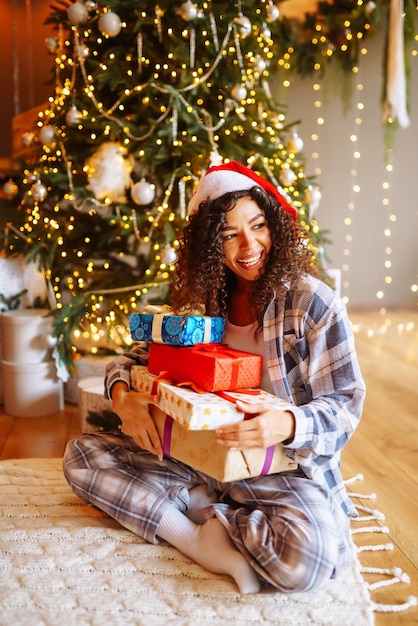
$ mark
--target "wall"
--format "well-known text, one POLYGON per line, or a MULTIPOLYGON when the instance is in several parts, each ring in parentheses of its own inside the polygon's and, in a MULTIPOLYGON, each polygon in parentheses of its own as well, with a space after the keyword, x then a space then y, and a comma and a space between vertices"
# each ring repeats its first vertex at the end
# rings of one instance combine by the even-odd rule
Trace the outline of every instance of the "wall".
POLYGON ((0 160, 11 157, 11 121, 13 116, 46 101, 51 92, 51 85, 47 85, 51 78, 51 69, 53 65, 53 56, 49 55, 45 48, 45 40, 52 32, 52 27, 43 23, 49 13, 50 0, 32 0, 28 2, 21 0, 0 0, 0 22, 1 26, 0 47, 0 84, 2 88, 2 96, 0 100, 0 118, 3 122, 0 131, 0 160))
MULTIPOLYGON (((379 35, 367 41, 368 53, 361 61, 359 80, 365 85, 360 97, 364 103, 361 126, 356 126, 354 120, 358 113, 354 106, 344 115, 340 93, 343 85, 341 77, 321 84, 321 92, 334 81, 334 93, 320 109, 326 123, 320 128, 318 142, 311 141, 311 134, 318 131, 316 120, 319 110, 313 105, 318 96, 312 89, 313 79, 292 78, 290 89, 283 89, 279 78, 273 82, 273 89, 283 103, 287 105, 288 120, 302 120, 298 130, 305 143, 303 151, 307 159, 306 174, 313 174, 318 166, 322 171, 317 180, 322 189, 322 199, 317 215, 321 228, 329 230, 332 243, 326 247, 331 267, 349 266, 343 273, 343 294, 354 307, 371 307, 416 306, 417 296, 410 286, 418 283, 418 203, 416 197, 417 170, 415 141, 418 136, 418 58, 412 59, 411 94, 411 122, 409 128, 398 132, 393 159, 394 169, 389 193, 383 192, 382 185, 388 178, 384 161, 385 147, 380 102, 384 37, 379 35), (354 129, 357 134, 361 158, 353 162, 353 145, 350 139, 354 129), (347 206, 353 199, 353 180, 360 185, 360 192, 354 195, 355 207, 352 211, 347 206), (390 200, 389 208, 382 205, 382 201, 387 196, 390 200), (385 237, 384 231, 390 225, 392 237, 385 237), (384 290, 384 299, 377 299, 376 292, 384 290), (348 227, 343 223, 348 216, 353 223, 348 227), (384 265, 388 259, 393 263, 389 271, 384 265), (384 283, 388 274, 392 279, 390 286, 384 283), (396 222, 390 223, 390 214, 396 214, 396 222), (313 150, 319 153, 318 160, 311 157, 313 150), (352 173, 353 166, 358 172, 354 180, 352 173), (386 250, 389 246, 393 251, 389 257, 386 250)), ((15 112, 16 99, 22 111, 44 102, 51 93, 51 86, 46 84, 50 80, 53 57, 46 52, 44 42, 53 29, 43 24, 49 12, 49 0, 33 0, 28 3, 21 0, 0 0, 0 22, 3 26, 0 41, 0 84, 5 88, 0 103, 0 114, 3 122, 0 134, 0 159, 11 156, 11 119, 15 112), (17 52, 19 57, 17 83, 13 59, 17 52), (18 83, 18 99, 15 91, 18 83)))
POLYGON ((329 76, 322 84, 319 92, 313 90, 314 79, 291 78, 291 87, 285 89, 282 85, 282 77, 274 81, 273 93, 287 106, 287 121, 302 120, 297 132, 304 140, 303 152, 307 159, 306 173, 311 176, 319 166, 322 173, 316 178, 322 190, 322 199, 316 215, 321 228, 329 230, 332 243, 326 247, 330 267, 349 267, 343 274, 343 293, 352 307, 376 307, 417 306, 417 292, 410 287, 418 284, 418 218, 416 141, 418 137, 418 56, 411 59, 411 99, 410 126, 397 132, 391 161, 394 171, 389 175, 385 168, 385 143, 381 112, 382 68, 384 36, 379 34, 367 41, 368 54, 362 58, 357 81, 365 87, 360 93, 355 87, 350 110, 345 114, 341 92, 347 85, 347 79, 337 75, 329 76), (361 155, 361 159, 353 159, 354 143, 349 139, 354 132, 357 136, 356 147, 361 155), (319 99, 325 104, 318 110, 313 103, 319 99), (325 122, 321 127, 315 122, 320 114, 325 122), (364 104, 364 109, 359 111, 356 107, 357 99, 364 104), (354 182, 360 186, 360 192, 352 192, 354 182), (318 132, 319 139, 312 142, 311 135, 318 132), (355 117, 362 117, 361 126, 355 123, 355 117), (385 181, 391 183, 388 190, 382 189, 385 181), (384 291, 384 297, 380 299, 376 296, 378 291, 384 291), (351 219, 351 226, 346 226, 344 222, 347 217, 351 219), (390 201, 388 207, 382 203, 385 197, 390 201), (384 232, 389 226, 391 234, 388 238, 384 232), (387 275, 392 278, 391 285, 385 282, 387 275), (384 267, 387 260, 393 264, 391 268, 384 267), (354 209, 348 209, 349 202, 354 202, 354 209), (318 158, 312 158, 313 152, 318 152, 318 158), (389 220, 392 214, 396 216, 396 221, 389 220))

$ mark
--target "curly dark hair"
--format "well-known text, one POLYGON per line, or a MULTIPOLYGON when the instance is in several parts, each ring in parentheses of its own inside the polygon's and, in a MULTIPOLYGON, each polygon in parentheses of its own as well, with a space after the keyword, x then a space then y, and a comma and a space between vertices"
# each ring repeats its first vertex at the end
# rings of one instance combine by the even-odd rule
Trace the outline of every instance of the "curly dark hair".
POLYGON ((261 328, 264 313, 273 296, 284 283, 292 284, 301 273, 317 274, 315 257, 307 244, 307 236, 295 222, 291 214, 283 209, 276 198, 258 186, 253 186, 252 189, 227 193, 215 199, 202 202, 198 212, 190 217, 189 224, 185 227, 181 238, 171 298, 172 304, 175 310, 187 305, 194 308, 202 304, 206 306, 206 315, 226 317, 231 296, 237 286, 237 280, 234 274, 224 263, 223 240, 223 230, 226 225, 226 212, 232 210, 240 198, 248 197, 254 201, 264 213, 271 236, 271 247, 263 273, 252 285, 250 296, 250 302, 256 313, 259 328, 261 328))

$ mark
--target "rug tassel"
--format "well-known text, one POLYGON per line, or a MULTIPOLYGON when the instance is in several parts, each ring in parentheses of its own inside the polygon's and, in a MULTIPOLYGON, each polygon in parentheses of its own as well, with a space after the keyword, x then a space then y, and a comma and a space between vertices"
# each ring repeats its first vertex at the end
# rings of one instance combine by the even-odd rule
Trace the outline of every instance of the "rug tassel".
POLYGON ((387 544, 374 545, 362 546, 357 546, 357 552, 360 553, 366 551, 381 551, 385 550, 392 551, 394 550, 394 546, 392 542, 387 544))
POLYGON ((396 605, 388 605, 377 603, 373 603, 373 608, 375 612, 401 612, 406 610, 412 607, 417 606, 418 602, 418 598, 415 596, 409 596, 406 602, 402 604, 396 605))
POLYGON ((351 532, 352 534, 367 533, 380 533, 389 534, 390 531, 389 531, 388 527, 382 526, 384 527, 378 526, 370 526, 368 527, 364 527, 356 529, 352 529, 351 532))
MULTIPOLYGON (((370 592, 397 583, 410 583, 410 576, 398 567, 388 568, 381 568, 365 567, 361 566, 360 570, 361 574, 377 574, 390 576, 390 578, 380 580, 367 585, 370 592)), ((410 595, 407 599, 407 601, 401 604, 385 604, 373 602, 373 612, 392 613, 405 611, 410 608, 418 605, 418 597, 410 595)), ((368 514, 351 520, 353 522, 359 522, 380 521, 385 519, 385 515, 379 511, 360 504, 356 504, 357 511, 361 511, 368 514)), ((368 551, 374 552, 387 550, 394 551, 394 543, 387 543, 387 544, 356 546, 356 550, 358 554, 368 551)), ((352 535, 363 533, 382 533, 389 534, 389 529, 384 526, 366 526, 351 530, 352 535)), ((351 498, 357 498, 363 500, 375 500, 377 497, 375 493, 367 494, 353 493, 349 493, 351 498)), ((363 480, 363 474, 360 473, 344 481, 347 486, 359 480, 363 480)))
POLYGON ((360 480, 362 481, 364 478, 363 474, 361 473, 359 473, 345 480, 344 483, 347 485, 351 484, 360 480))

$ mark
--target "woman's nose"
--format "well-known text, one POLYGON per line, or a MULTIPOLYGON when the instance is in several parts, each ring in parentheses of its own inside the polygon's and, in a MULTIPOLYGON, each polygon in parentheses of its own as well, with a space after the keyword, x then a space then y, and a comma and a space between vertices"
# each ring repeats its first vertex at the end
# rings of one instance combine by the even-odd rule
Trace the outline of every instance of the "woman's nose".
POLYGON ((251 248, 252 242, 254 238, 254 235, 250 232, 252 231, 243 231, 241 234, 240 243, 240 247, 245 249, 247 248, 251 248))

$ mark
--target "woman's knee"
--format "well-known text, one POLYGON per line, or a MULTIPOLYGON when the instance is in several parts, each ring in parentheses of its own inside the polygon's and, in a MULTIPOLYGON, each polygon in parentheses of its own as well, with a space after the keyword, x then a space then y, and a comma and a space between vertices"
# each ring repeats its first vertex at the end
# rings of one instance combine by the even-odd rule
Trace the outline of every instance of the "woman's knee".
POLYGON ((340 544, 339 534, 334 523, 324 526, 320 526, 315 523, 306 525, 302 528, 296 528, 288 533, 284 543, 280 541, 277 554, 278 560, 273 572, 273 578, 277 587, 281 590, 289 593, 308 591, 319 587, 327 581, 334 575, 338 565, 340 544))

